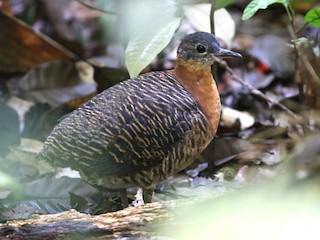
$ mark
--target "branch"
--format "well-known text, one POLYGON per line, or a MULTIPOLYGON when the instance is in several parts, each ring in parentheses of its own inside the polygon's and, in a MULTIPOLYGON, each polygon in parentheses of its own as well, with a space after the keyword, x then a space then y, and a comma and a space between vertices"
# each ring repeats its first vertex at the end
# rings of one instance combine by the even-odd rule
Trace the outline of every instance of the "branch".
POLYGON ((107 14, 118 15, 116 12, 104 10, 99 8, 97 8, 87 3, 82 1, 83 0, 77 0, 75 1, 82 5, 92 10, 94 10, 102 12, 107 14))
POLYGON ((259 90, 247 83, 238 76, 228 65, 225 61, 214 56, 215 61, 217 62, 223 67, 230 73, 233 79, 242 85, 246 87, 250 90, 250 92, 262 98, 272 105, 275 106, 276 106, 283 110, 296 119, 300 119, 301 118, 284 105, 276 100, 272 98, 269 97, 259 90))
POLYGON ((147 240, 153 236, 157 236, 156 228, 151 226, 157 221, 157 225, 161 221, 165 223, 174 217, 161 203, 153 203, 137 207, 130 207, 120 211, 93 216, 87 214, 83 214, 73 210, 68 211, 56 214, 40 215, 36 215, 24 220, 13 220, 0 224, 0 239, 68 239, 122 239, 126 238, 131 239, 140 239, 143 235, 147 240))
POLYGON ((315 83, 319 85, 320 85, 320 80, 315 70, 310 62, 307 58, 305 54, 301 49, 296 43, 298 38, 292 26, 289 26, 289 32, 293 41, 295 47, 296 53, 300 58, 302 62, 310 74, 314 82, 315 83))
POLYGON ((216 0, 212 0, 210 12, 210 21, 211 33, 215 35, 215 27, 214 16, 216 8, 216 0))

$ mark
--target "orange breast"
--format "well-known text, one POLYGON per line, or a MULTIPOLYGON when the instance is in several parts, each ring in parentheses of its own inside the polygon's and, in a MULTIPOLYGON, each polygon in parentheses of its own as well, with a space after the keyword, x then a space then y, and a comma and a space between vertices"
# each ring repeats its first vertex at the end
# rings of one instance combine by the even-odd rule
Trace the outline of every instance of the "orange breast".
MULTIPOLYGON (((202 112, 204 113, 208 120, 211 128, 213 132, 216 132, 220 118, 220 110, 221 106, 219 93, 215 82, 213 78, 211 73, 211 69, 198 69, 195 67, 192 69, 187 68, 181 63, 172 71, 175 76, 182 84, 185 88, 194 98, 202 112)), ((196 66, 194 63, 193 66, 196 66)))

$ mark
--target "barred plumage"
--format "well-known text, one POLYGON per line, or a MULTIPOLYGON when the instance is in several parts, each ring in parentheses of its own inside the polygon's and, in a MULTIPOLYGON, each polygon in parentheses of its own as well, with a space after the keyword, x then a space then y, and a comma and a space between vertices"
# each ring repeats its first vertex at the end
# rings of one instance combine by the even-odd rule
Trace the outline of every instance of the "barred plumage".
POLYGON ((180 45, 178 51, 178 64, 175 70, 154 72, 145 74, 118 84, 106 90, 81 106, 60 122, 50 134, 39 157, 56 166, 72 168, 79 171, 82 177, 91 184, 113 189, 119 189, 136 186, 146 189, 174 174, 186 168, 194 159, 210 142, 214 136, 219 119, 220 109, 219 95, 210 71, 210 65, 214 62, 210 54, 223 53, 232 56, 237 56, 232 52, 221 48, 212 34, 204 33, 195 33, 187 37, 180 45), (195 52, 199 44, 204 45, 207 50, 206 56, 199 52, 195 52), (188 62, 192 63, 191 70, 188 70, 188 62))
POLYGON ((168 176, 184 169, 194 158, 211 140, 213 136, 208 134, 209 126, 207 119, 198 107, 192 96, 183 87, 169 72, 152 72, 121 83, 98 95, 65 118, 52 132, 48 138, 40 157, 54 165, 64 167, 69 166, 79 171, 92 184, 98 183, 108 188, 125 188, 136 185, 145 188, 164 179, 168 176), (147 181, 145 180, 146 170, 151 170, 154 176, 147 181), (125 175, 132 176, 126 181, 122 180, 125 175), (190 150, 182 156, 184 149, 190 150))

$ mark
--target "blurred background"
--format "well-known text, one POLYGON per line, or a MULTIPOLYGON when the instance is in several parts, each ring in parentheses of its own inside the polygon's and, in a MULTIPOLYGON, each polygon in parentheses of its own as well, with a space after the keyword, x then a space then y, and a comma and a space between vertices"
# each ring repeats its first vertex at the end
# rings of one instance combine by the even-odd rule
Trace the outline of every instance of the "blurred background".
MULTIPOLYGON (((194 164, 186 170, 158 185, 155 196, 156 201, 162 201, 200 196, 214 198, 236 192, 240 189, 268 185, 266 194, 248 193, 257 197, 257 209, 264 208, 270 192, 282 192, 276 199, 276 207, 286 197, 310 190, 305 196, 312 199, 320 200, 318 188, 320 138, 319 134, 320 78, 320 8, 318 1, 269 1, 265 6, 259 1, 230 0, 226 1, 176 0, 55 0, 0 0, 0 217, 2 221, 19 218, 26 218, 35 213, 55 213, 74 208, 80 211, 95 214, 120 209, 120 200, 115 192, 102 193, 82 181, 77 173, 68 169, 54 169, 43 162, 38 162, 35 158, 48 134, 64 115, 69 113, 98 93, 119 82, 142 73, 173 68, 175 64, 177 47, 183 36, 196 31, 213 31, 225 47, 241 53, 244 58, 227 61, 234 74, 253 88, 245 87, 234 79, 233 75, 223 67, 216 66, 214 72, 221 96, 222 114, 217 136, 194 164)), ((133 188, 130 192, 133 200, 136 192, 133 188)), ((291 205, 295 208, 304 197, 291 205)), ((239 208, 250 207, 244 202, 239 208)), ((318 206, 310 204, 318 211, 318 206)))

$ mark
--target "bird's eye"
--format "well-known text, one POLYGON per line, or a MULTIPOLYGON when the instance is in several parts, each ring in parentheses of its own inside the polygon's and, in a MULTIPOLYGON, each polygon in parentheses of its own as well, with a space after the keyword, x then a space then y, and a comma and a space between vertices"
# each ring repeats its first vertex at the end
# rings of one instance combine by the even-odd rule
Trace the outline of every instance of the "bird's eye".
POLYGON ((200 45, 197 45, 196 49, 198 53, 205 53, 206 52, 206 48, 202 45, 198 44, 200 45))

